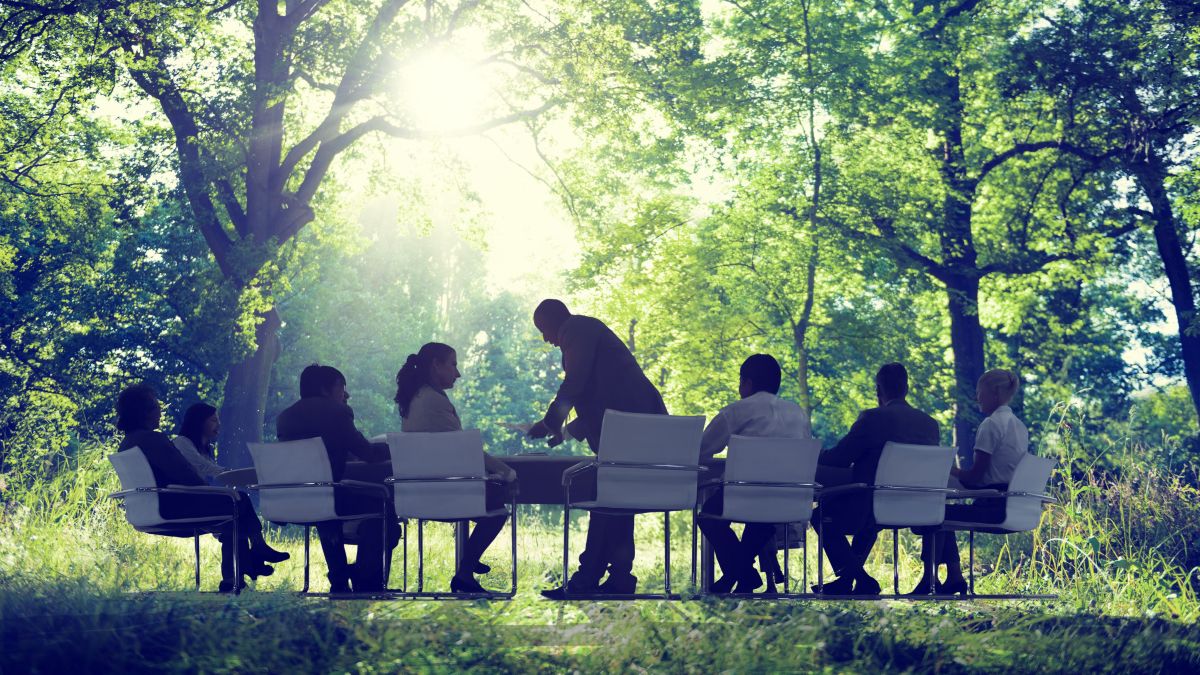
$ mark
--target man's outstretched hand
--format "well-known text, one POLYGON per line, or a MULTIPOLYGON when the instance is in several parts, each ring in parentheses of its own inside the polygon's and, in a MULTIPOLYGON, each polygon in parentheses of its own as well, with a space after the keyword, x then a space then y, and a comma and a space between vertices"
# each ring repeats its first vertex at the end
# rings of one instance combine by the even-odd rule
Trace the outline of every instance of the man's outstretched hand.
POLYGON ((543 421, 539 421, 530 428, 527 434, 528 438, 547 438, 547 443, 548 447, 555 447, 563 442, 563 435, 561 430, 556 430, 551 428, 543 421))

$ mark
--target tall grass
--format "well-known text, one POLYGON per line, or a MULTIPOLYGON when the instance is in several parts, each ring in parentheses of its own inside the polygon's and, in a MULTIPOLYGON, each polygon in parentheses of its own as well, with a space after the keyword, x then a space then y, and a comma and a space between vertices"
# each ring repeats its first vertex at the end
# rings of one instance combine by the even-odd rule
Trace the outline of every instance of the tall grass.
MULTIPOLYGON (((239 597, 134 591, 191 589, 192 542, 133 532, 109 494, 119 488, 100 444, 84 445, 52 476, 32 481, 7 475, 0 535, 0 672, 44 672, 154 669, 215 672, 323 672, 608 670, 637 668, 683 672, 912 669, 945 672, 1127 670, 1176 672, 1200 669, 1200 604, 1196 583, 1200 498, 1194 479, 1139 463, 1135 446, 1120 463, 1099 467, 1064 410, 1057 432, 1044 446, 1061 460, 1052 485, 1059 503, 1049 506, 1040 529, 1033 534, 977 537, 976 569, 979 592, 1057 593, 1051 602, 874 603, 764 602, 694 599, 676 603, 556 603, 542 600, 536 591, 560 581, 561 529, 542 518, 524 518, 519 533, 520 593, 512 603, 340 602, 300 598, 288 592, 301 585, 302 530, 268 528, 269 540, 292 553, 293 559, 239 597)), ((661 517, 639 517, 636 528, 641 589, 662 588, 661 517)), ((426 527, 425 588, 447 589, 452 557, 450 527, 436 524, 426 527)), ((687 587, 689 520, 680 513, 672 519, 672 575, 675 588, 687 587)), ((495 568, 482 583, 498 590, 508 585, 507 536, 504 532, 486 558, 495 568)), ((902 533, 899 564, 903 591, 921 574, 915 537, 902 533)), ((216 588, 219 550, 215 539, 204 536, 202 551, 206 590, 216 588)), ((885 533, 867 565, 879 579, 891 577, 891 546, 885 533)), ((314 588, 325 588, 323 560, 313 544, 314 588)), ((410 550, 409 585, 416 584, 415 552, 410 550)), ((793 584, 800 584, 799 555, 793 555, 793 584)), ((816 579, 815 554, 808 556, 809 580, 816 579)), ((573 536, 572 565, 584 538, 573 536)), ((392 585, 402 577, 398 550, 392 585)), ((544 511, 522 508, 523 516, 544 511)))

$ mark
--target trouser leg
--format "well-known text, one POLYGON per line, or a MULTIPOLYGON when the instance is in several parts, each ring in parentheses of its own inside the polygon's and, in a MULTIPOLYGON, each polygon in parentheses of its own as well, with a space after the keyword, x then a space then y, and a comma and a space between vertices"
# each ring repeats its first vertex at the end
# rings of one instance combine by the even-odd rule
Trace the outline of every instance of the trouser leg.
MULTIPOLYGON (((738 578, 744 575, 750 562, 746 560, 738 540, 729 521, 709 519, 701 519, 698 523, 698 528, 710 543, 723 573, 738 578)), ((706 500, 701 510, 706 513, 719 514, 723 511, 723 491, 719 490, 706 500)))
POLYGON ((465 544, 456 574, 471 576, 474 568, 486 550, 502 530, 508 518, 507 516, 495 516, 477 520, 465 544))
POLYGON ((328 571, 328 576, 332 586, 336 588, 348 587, 350 578, 350 570, 347 560, 342 532, 342 521, 327 521, 315 524, 328 571))
MULTIPOLYGON (((773 539, 776 528, 775 524, 755 523, 748 523, 744 530, 740 544, 741 554, 747 566, 752 566, 754 560, 760 553, 764 553, 768 543, 773 539)), ((766 554, 773 558, 776 554, 773 545, 770 551, 766 554)), ((769 572, 765 568, 764 573, 769 572)))

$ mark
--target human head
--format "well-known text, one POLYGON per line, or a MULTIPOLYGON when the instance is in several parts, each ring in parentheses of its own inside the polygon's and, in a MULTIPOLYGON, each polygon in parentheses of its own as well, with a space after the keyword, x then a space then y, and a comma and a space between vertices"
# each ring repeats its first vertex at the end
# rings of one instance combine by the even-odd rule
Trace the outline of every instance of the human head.
POLYGON ((562 324, 572 315, 567 307, 562 301, 555 299, 547 299, 540 302, 533 314, 533 320, 535 325, 541 333, 544 341, 558 347, 558 337, 562 324))
POLYGON ((401 417, 407 417, 411 401, 422 386, 428 385, 441 390, 452 388, 456 379, 461 376, 457 367, 457 356, 455 350, 447 344, 432 342, 424 344, 417 353, 408 355, 405 363, 396 375, 397 391, 395 398, 401 417))
POLYGON ((889 363, 882 366, 878 371, 875 378, 877 399, 881 406, 893 400, 905 399, 908 391, 908 376, 905 367, 899 363, 889 363))
POLYGON ((188 438, 198 450, 202 451, 211 446, 216 437, 220 427, 219 416, 216 408, 206 403, 200 402, 192 405, 186 410, 180 424, 179 435, 188 438))
POLYGON ((781 381, 781 367, 773 356, 766 354, 754 354, 746 359, 741 366, 740 371, 739 394, 744 398, 763 391, 773 394, 777 394, 779 390, 781 381))
POLYGON ((300 377, 300 394, 302 398, 319 397, 325 397, 344 402, 348 401, 349 395, 346 389, 346 380, 343 374, 335 368, 314 363, 303 370, 300 377))
POLYGON ((128 433, 139 430, 157 430, 161 417, 161 408, 155 389, 149 384, 144 382, 129 386, 120 392, 117 400, 116 409, 117 416, 116 425, 118 430, 128 433))
POLYGON ((988 416, 998 408, 1011 402, 1019 389, 1019 379, 1014 372, 1002 369, 994 369, 984 373, 977 382, 976 397, 981 411, 988 416))

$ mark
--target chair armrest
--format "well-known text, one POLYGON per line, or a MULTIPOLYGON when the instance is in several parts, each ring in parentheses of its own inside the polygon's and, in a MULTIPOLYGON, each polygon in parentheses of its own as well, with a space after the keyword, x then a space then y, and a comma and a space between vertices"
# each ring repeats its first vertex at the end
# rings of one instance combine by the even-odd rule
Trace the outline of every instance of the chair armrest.
POLYGON ((971 490, 973 489, 962 489, 960 490, 954 490, 946 496, 948 500, 974 499, 978 498, 997 497, 1003 496, 1003 493, 997 490, 987 489, 971 490))
POLYGON ((820 484, 814 483, 780 482, 768 481, 762 481, 724 480, 719 482, 723 485, 762 487, 795 488, 819 488, 820 484))
POLYGON ((658 464, 635 462, 609 461, 597 461, 595 465, 603 467, 611 467, 632 469, 690 471, 698 473, 707 472, 709 467, 701 465, 658 464))
POLYGON ((138 493, 178 494, 185 495, 206 495, 224 496, 236 502, 239 493, 234 488, 214 486, 197 486, 169 485, 165 487, 144 487, 118 491, 110 494, 109 498, 122 499, 127 496, 138 493))
POLYGON ((818 494, 819 498, 834 496, 869 490, 874 488, 866 483, 854 483, 852 484, 847 484, 825 488, 821 488, 818 494))
POLYGON ((562 486, 569 486, 577 474, 587 470, 596 468, 597 464, 596 460, 585 460, 564 470, 562 477, 562 486))
POLYGON ((387 488, 384 484, 348 479, 344 479, 336 483, 336 486, 359 490, 369 492, 381 492, 385 498, 388 494, 387 488))
POLYGON ((1027 497, 1038 498, 1044 503, 1058 503, 1057 499, 1048 495, 1039 493, 1019 492, 1000 492, 998 496, 1007 497, 1027 497))
POLYGON ((459 482, 488 481, 489 479, 484 476, 446 476, 402 477, 392 477, 385 479, 384 484, 393 485, 400 483, 425 483, 448 482, 459 482))

